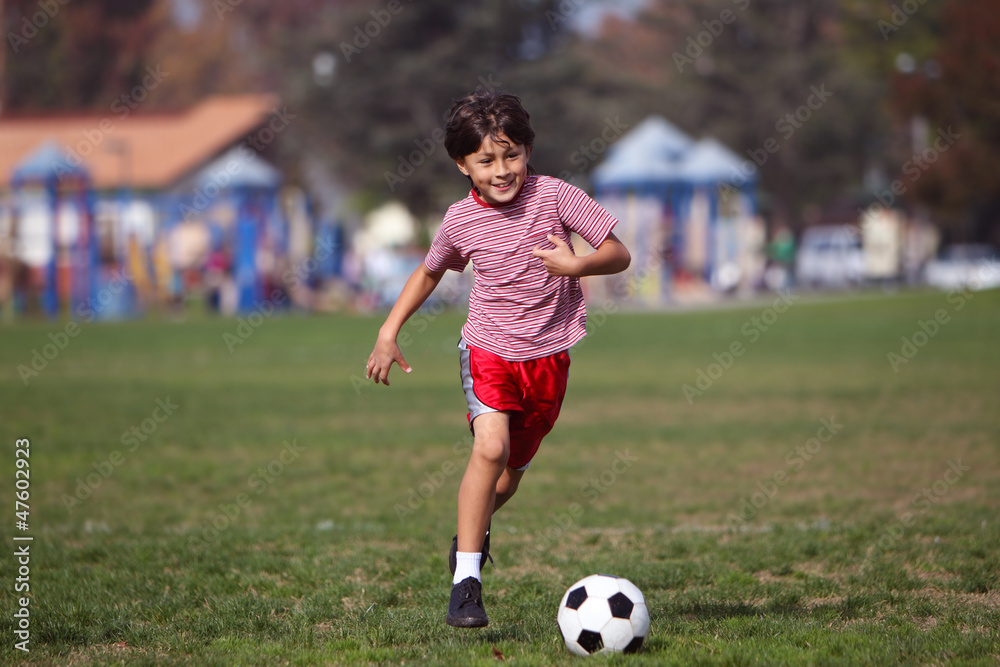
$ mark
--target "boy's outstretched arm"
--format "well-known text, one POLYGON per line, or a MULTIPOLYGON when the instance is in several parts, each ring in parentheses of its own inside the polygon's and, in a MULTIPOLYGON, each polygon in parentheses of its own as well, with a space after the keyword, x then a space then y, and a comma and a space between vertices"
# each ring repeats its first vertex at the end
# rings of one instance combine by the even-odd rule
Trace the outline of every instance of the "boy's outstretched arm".
POLYGON ((554 235, 548 235, 547 239, 557 247, 544 250, 536 246, 533 250, 533 256, 541 258, 549 274, 574 277, 614 274, 626 270, 630 264, 631 258, 629 251, 613 233, 609 233, 605 239, 592 254, 578 257, 562 239, 554 235))
POLYGON ((393 362, 397 363, 404 372, 409 373, 412 369, 405 360, 397 343, 397 337, 402 327, 412 314, 416 312, 437 286, 445 272, 431 272, 423 262, 419 267, 412 273, 381 328, 373 351, 366 364, 366 378, 389 385, 388 374, 393 362))

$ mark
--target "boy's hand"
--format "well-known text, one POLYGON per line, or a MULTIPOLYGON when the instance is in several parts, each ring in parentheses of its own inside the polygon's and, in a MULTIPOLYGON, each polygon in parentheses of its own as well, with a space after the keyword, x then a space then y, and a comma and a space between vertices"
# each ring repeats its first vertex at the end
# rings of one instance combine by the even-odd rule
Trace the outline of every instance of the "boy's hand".
POLYGON ((576 256, 567 243, 557 236, 550 234, 546 237, 556 248, 544 250, 537 246, 533 248, 532 255, 542 260, 549 274, 559 276, 579 276, 580 266, 580 258, 576 256))
POLYGON ((388 374, 393 362, 397 363, 404 372, 410 373, 412 369, 404 358, 395 339, 385 339, 379 338, 366 364, 366 378, 374 380, 377 385, 380 381, 389 387, 388 374))

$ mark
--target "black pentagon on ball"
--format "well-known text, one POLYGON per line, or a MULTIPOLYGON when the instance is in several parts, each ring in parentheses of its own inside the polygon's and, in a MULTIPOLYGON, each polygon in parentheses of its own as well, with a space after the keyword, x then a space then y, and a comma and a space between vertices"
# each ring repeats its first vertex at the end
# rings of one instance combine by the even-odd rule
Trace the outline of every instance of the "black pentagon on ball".
POLYGON ((588 653, 595 653, 603 648, 603 640, 600 633, 587 630, 582 630, 576 642, 588 653))
POLYGON ((624 593, 617 592, 607 600, 613 617, 623 619, 630 619, 634 604, 624 593))
POLYGON ((643 637, 634 637, 624 649, 623 652, 627 654, 636 653, 639 651, 643 643, 644 639, 643 637))
POLYGON ((585 587, 582 586, 571 591, 567 598, 566 605, 567 608, 575 610, 579 608, 588 597, 585 587))

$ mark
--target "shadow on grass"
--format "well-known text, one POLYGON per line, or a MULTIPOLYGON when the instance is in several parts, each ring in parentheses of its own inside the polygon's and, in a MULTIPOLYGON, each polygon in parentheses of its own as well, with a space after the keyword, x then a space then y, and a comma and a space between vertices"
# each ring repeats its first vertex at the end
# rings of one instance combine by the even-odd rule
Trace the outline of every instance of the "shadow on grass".
POLYGON ((803 605, 798 595, 775 596, 762 604, 754 604, 744 601, 710 601, 690 603, 671 608, 662 608, 651 611, 662 617, 670 616, 692 620, 722 619, 744 617, 805 617, 826 618, 833 617, 846 620, 862 617, 871 607, 871 602, 867 597, 850 596, 829 604, 803 605))
POLYGON ((687 604, 671 609, 659 609, 655 612, 660 615, 671 615, 693 619, 717 619, 753 616, 765 616, 769 610, 741 601, 714 601, 712 602, 698 602, 687 604))
POLYGON ((516 642, 525 643, 531 641, 531 636, 518 626, 513 624, 492 624, 486 628, 475 633, 475 639, 481 643, 490 644, 494 644, 502 642, 516 642))

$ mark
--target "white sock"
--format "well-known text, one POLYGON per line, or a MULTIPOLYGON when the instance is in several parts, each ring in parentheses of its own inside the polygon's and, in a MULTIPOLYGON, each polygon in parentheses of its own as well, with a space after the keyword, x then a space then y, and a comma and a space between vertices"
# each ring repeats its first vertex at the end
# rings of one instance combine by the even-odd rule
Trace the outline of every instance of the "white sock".
POLYGON ((481 580, 480 566, 481 552, 457 552, 456 565, 456 570, 453 579, 453 584, 457 584, 469 577, 473 577, 477 580, 481 580))

